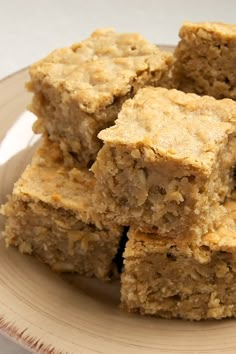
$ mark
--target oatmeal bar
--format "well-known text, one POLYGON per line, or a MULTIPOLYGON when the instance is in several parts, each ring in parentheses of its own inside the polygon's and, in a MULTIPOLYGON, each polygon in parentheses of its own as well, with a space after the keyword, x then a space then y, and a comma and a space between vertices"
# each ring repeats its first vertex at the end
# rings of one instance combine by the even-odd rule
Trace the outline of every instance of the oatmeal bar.
POLYGON ((110 276, 113 266, 113 261, 119 246, 119 242, 123 229, 112 224, 107 224, 98 217, 95 211, 90 213, 91 208, 96 209, 92 204, 92 197, 94 186, 94 178, 89 172, 75 169, 69 170, 63 167, 63 161, 56 143, 50 143, 46 142, 34 156, 32 164, 28 167, 14 187, 13 193, 9 201, 1 210, 7 217, 6 221, 5 236, 6 244, 18 247, 20 252, 35 255, 50 266, 54 271, 63 272, 76 272, 89 276, 94 276, 105 279, 110 276))
POLYGON ((138 89, 146 85, 159 85, 167 72, 172 61, 172 54, 162 52, 154 45, 145 40, 141 35, 132 33, 117 33, 110 29, 102 29, 96 31, 87 39, 68 48, 56 50, 44 59, 31 66, 30 71, 31 82, 27 85, 34 95, 30 109, 39 117, 34 127, 34 132, 47 134, 51 140, 59 142, 65 156, 65 163, 70 164, 71 155, 79 160, 81 164, 88 165, 95 159, 96 155, 102 144, 97 137, 99 131, 112 125, 124 101, 135 94, 138 89))
POLYGON ((202 235, 215 226, 214 223, 223 210, 219 205, 231 191, 233 187, 233 169, 236 159, 236 103, 230 99, 218 100, 208 96, 201 97, 194 94, 186 94, 180 91, 149 87, 139 90, 135 97, 125 102, 114 126, 99 133, 99 137, 105 142, 92 169, 97 179, 97 203, 101 213, 106 213, 107 217, 122 225, 135 225, 145 231, 152 229, 165 236, 172 234, 202 235))
POLYGON ((138 232, 131 228, 129 232, 129 240, 125 252, 125 268, 122 278, 121 296, 123 307, 132 312, 139 312, 143 314, 149 314, 167 318, 181 318, 193 320, 197 320, 210 318, 219 319, 226 317, 236 316, 236 201, 228 201, 225 205, 228 211, 227 215, 222 224, 215 232, 207 234, 202 238, 200 243, 193 243, 189 244, 185 241, 168 239, 138 232))
POLYGON ((227 98, 236 99, 236 75, 235 71, 236 55, 236 25, 232 25, 220 23, 191 23, 187 22, 182 27, 180 31, 181 40, 178 45, 175 51, 175 61, 173 73, 174 81, 177 88, 186 92, 194 92, 201 95, 210 95, 216 98, 227 98))

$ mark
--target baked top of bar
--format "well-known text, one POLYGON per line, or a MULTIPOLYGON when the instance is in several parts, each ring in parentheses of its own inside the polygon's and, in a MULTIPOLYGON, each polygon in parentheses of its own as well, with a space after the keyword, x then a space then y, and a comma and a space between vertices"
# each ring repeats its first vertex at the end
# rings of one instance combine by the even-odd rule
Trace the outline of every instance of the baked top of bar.
POLYGON ((56 50, 44 59, 32 65, 30 69, 31 82, 28 86, 35 92, 40 91, 43 86, 46 91, 50 86, 63 93, 63 103, 68 102, 69 98, 77 102, 81 110, 88 113, 93 113, 113 103, 115 98, 127 94, 132 89, 132 81, 145 71, 149 72, 150 78, 152 72, 166 70, 172 61, 172 54, 168 53, 162 52, 153 44, 145 40, 141 35, 134 33, 117 33, 111 29, 101 29, 96 31, 87 39, 70 47, 56 50))
MULTIPOLYGON (((74 169, 70 170, 64 167, 62 155, 57 144, 52 142, 44 141, 43 145, 37 151, 34 156, 32 162, 26 169, 19 180, 14 187, 13 195, 22 200, 27 202, 34 201, 38 201, 46 203, 55 208, 62 208, 66 210, 70 210, 82 216, 84 222, 90 221, 90 212, 91 208, 94 208, 92 198, 95 182, 93 175, 89 171, 74 169)), ((96 216, 94 212, 93 214, 94 223, 99 222, 100 224, 101 220, 96 220, 96 216)))
MULTIPOLYGON (((204 22, 196 23, 188 22, 184 22, 183 25, 180 30, 179 34, 181 38, 184 38, 190 34, 192 35, 194 33, 199 37, 206 40, 211 39, 211 35, 215 35, 219 38, 220 37, 225 40, 236 39, 236 25, 222 23, 220 22, 204 22)), ((194 39, 190 35, 190 40, 194 39)))
POLYGON ((136 230, 135 228, 131 227, 128 234, 130 242, 129 247, 126 247, 125 254, 125 258, 134 257, 143 257, 151 253, 168 253, 170 257, 173 255, 175 256, 180 255, 184 255, 188 257, 192 257, 199 261, 200 263, 207 262, 210 256, 212 251, 232 252, 236 252, 236 200, 227 200, 224 205, 226 210, 226 214, 223 218, 221 226, 218 227, 216 231, 203 235, 200 241, 198 240, 189 242, 189 238, 171 238, 158 236, 157 234, 145 233, 136 230))
POLYGON ((194 94, 188 94, 175 90, 168 90, 164 88, 156 88, 148 87, 139 90, 133 99, 129 99, 124 103, 115 125, 100 132, 98 137, 106 143, 120 145, 124 145, 130 149, 143 148, 149 148, 148 158, 151 162, 161 158, 173 160, 179 162, 183 165, 190 165, 196 168, 204 171, 208 174, 216 161, 218 152, 227 142, 230 135, 236 133, 236 102, 229 99, 219 100, 206 96, 201 97, 194 94))

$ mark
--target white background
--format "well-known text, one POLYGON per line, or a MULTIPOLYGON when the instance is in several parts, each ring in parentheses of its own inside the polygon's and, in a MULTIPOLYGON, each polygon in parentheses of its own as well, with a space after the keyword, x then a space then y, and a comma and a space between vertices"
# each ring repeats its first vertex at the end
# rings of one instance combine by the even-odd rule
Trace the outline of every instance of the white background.
MULTIPOLYGON (((161 0, 97 0, 0 0, 0 79, 26 66, 45 55, 54 48, 68 45, 84 38, 97 27, 114 27, 119 31, 136 31, 142 33, 147 39, 160 44, 176 44, 178 40, 178 31, 183 20, 198 21, 221 21, 231 23, 236 23, 236 0, 161 0)), ((28 352, 0 336, 0 354, 24 354, 28 352)))

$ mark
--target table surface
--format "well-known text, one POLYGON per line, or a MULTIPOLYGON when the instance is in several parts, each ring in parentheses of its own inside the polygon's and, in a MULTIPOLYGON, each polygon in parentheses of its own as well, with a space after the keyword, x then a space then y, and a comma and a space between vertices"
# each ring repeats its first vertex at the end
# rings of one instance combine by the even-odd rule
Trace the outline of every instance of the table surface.
MULTIPOLYGON (((1 59, 0 72, 0 79, 30 64, 45 55, 54 48, 66 46, 87 37, 95 28, 104 27, 115 27, 117 31, 132 32, 139 32, 153 42, 161 44, 176 44, 178 40, 178 30, 184 20, 197 21, 219 21, 234 23, 236 10, 236 0, 230 0, 184 0, 122 0, 118 1, 110 0, 49 0, 34 1, 30 0, 10 0, 1 2, 0 21, 1 30, 0 35, 0 55, 1 59)), ((29 353, 0 335, 0 354, 24 354, 29 353)))

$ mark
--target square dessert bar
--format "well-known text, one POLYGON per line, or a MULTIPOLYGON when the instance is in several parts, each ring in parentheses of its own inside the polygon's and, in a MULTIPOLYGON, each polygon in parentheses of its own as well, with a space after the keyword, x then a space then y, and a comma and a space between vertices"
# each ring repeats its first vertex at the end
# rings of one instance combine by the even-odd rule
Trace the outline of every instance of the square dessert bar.
POLYGON ((168 318, 181 318, 195 320, 211 318, 215 319, 236 316, 236 201, 230 201, 225 204, 227 215, 222 221, 222 225, 214 232, 204 235, 199 243, 194 242, 188 243, 186 239, 168 239, 138 232, 131 228, 129 232, 129 239, 125 251, 125 267, 122 277, 121 298, 123 307, 132 312, 138 312, 168 318))
POLYGON ((15 184, 13 192, 8 202, 2 209, 2 213, 6 215, 5 239, 8 246, 15 246, 19 248, 20 252, 35 255, 50 266, 54 271, 63 272, 76 272, 88 276, 95 276, 102 279, 108 279, 114 267, 113 260, 117 252, 123 229, 112 224, 107 224, 96 215, 95 208, 92 204, 92 197, 94 186, 94 179, 90 172, 76 169, 69 170, 63 167, 63 160, 57 144, 45 142, 41 148, 35 153, 32 164, 28 166, 19 181, 15 184))
POLYGON ((71 164, 71 155, 77 159, 83 165, 90 165, 103 143, 96 137, 99 131, 112 125, 124 101, 135 94, 138 89, 146 85, 160 85, 166 75, 172 61, 172 54, 162 52, 154 45, 145 40, 141 35, 132 33, 117 33, 110 29, 102 29, 96 31, 87 39, 70 47, 56 50, 44 59, 31 66, 30 71, 31 82, 27 86, 34 94, 30 109, 39 117, 34 127, 34 132, 47 134, 51 140, 59 142, 65 156, 66 164, 71 164))
POLYGON ((230 99, 218 100, 208 96, 201 97, 194 94, 186 94, 180 91, 149 87, 139 90, 135 97, 125 102, 114 126, 99 133, 99 138, 105 142, 92 168, 97 180, 96 202, 101 213, 105 213, 108 218, 122 225, 133 225, 145 231, 156 231, 162 235, 202 235, 215 227, 214 223, 223 210, 220 204, 232 190, 234 186, 233 171, 236 159, 236 103, 230 99))
POLYGON ((203 95, 210 95, 216 98, 229 98, 236 99, 236 74, 235 70, 236 56, 236 25, 232 25, 220 23, 192 23, 186 22, 180 30, 180 35, 181 39, 174 53, 175 59, 173 74, 174 83, 177 88, 186 92, 194 92, 203 95))

